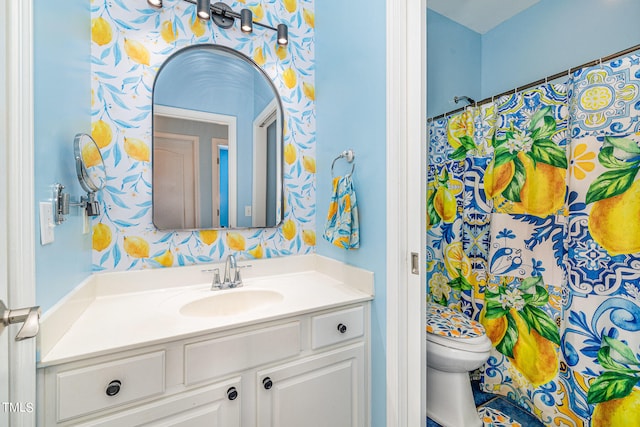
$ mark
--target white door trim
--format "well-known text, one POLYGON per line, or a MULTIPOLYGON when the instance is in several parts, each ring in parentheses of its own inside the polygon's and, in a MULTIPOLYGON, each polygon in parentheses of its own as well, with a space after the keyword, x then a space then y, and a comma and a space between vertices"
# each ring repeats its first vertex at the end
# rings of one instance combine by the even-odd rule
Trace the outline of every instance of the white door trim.
POLYGON ((426 71, 426 0, 387 0, 386 14, 387 18, 387 185, 387 307, 387 427, 421 426, 426 424, 426 351, 424 310, 425 300, 424 271, 424 213, 425 185, 423 165, 426 158, 424 144, 426 133, 426 107, 425 103, 426 71), (419 275, 411 275, 411 251, 419 254, 419 275))
MULTIPOLYGON (((2 9, 6 17, 6 50, 3 67, 6 72, 6 127, 3 132, 7 150, 7 204, 6 208, 7 232, 8 289, 11 309, 35 305, 35 279, 34 150, 33 67, 33 6, 31 0, 20 1, 2 0, 2 9)), ((9 335, 9 402, 35 405, 36 393, 36 379, 35 358, 36 340, 32 339, 16 342, 14 338, 20 325, 14 325, 3 332, 9 335)), ((35 426, 35 413, 11 412, 9 416, 10 426, 35 426)))

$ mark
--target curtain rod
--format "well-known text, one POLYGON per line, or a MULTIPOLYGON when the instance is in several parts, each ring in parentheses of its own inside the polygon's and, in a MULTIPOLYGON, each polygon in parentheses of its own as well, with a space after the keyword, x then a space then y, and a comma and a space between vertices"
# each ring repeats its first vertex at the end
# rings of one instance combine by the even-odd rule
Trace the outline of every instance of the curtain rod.
MULTIPOLYGON (((560 78, 583 68, 594 66, 617 58, 631 53, 640 50, 640 43, 627 49, 615 53, 583 64, 546 77, 530 83, 524 86, 518 87, 491 97, 483 99, 473 104, 475 106, 483 105, 503 96, 515 94, 517 92, 535 87, 544 83, 550 81, 560 78)), ((428 122, 446 117, 465 110, 469 105, 427 119, 428 122)))

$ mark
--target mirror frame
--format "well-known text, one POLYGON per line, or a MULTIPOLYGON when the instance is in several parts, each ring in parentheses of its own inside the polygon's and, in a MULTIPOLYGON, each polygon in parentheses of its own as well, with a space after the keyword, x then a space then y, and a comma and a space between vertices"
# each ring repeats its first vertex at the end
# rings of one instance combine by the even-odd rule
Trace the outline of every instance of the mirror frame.
POLYGON ((210 43, 204 43, 200 44, 190 45, 177 50, 167 57, 157 71, 154 78, 151 95, 151 156, 152 184, 151 188, 152 194, 152 224, 159 230, 191 231, 208 230, 232 230, 255 229, 265 229, 278 228, 282 223, 284 219, 284 208, 285 204, 284 197, 284 130, 285 114, 281 97, 279 92, 272 79, 263 68, 258 65, 255 61, 243 53, 232 48, 226 46, 210 43), (276 195, 276 223, 267 227, 237 227, 184 228, 178 229, 158 228, 153 219, 155 210, 153 180, 154 150, 155 107, 154 96, 159 75, 168 63, 175 57, 188 51, 202 48, 211 49, 215 51, 220 51, 223 55, 235 57, 245 62, 249 65, 263 77, 273 91, 276 104, 276 114, 279 114, 280 122, 277 129, 279 149, 279 163, 280 167, 277 172, 276 195))
POLYGON ((106 168, 100 148, 91 135, 84 133, 77 133, 74 139, 74 154, 76 166, 76 172, 78 180, 82 188, 88 193, 95 193, 105 188, 107 179, 106 168), (97 152, 100 158, 100 163, 105 176, 102 180, 102 187, 98 186, 90 177, 87 166, 86 166, 82 157, 82 148, 84 143, 89 144, 94 144, 97 152))

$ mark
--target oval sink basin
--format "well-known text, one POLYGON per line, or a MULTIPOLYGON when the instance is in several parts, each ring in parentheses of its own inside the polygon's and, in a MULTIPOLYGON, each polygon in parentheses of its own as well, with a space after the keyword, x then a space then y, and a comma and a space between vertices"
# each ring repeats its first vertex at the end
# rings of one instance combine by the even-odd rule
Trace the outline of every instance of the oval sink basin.
POLYGON ((180 312, 184 316, 203 317, 232 316, 268 307, 283 300, 283 295, 275 291, 262 289, 240 289, 242 290, 216 291, 210 296, 188 303, 181 307, 180 312))

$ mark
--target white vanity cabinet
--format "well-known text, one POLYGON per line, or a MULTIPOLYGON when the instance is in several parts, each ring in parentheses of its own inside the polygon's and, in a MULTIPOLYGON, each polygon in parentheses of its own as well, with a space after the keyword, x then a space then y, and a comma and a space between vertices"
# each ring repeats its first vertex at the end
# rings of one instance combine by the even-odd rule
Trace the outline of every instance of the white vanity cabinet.
POLYGON ((43 366, 39 370, 39 390, 38 421, 41 426, 114 426, 299 427, 365 427, 369 425, 369 301, 278 319, 263 323, 255 323, 136 348, 91 358, 43 366))

